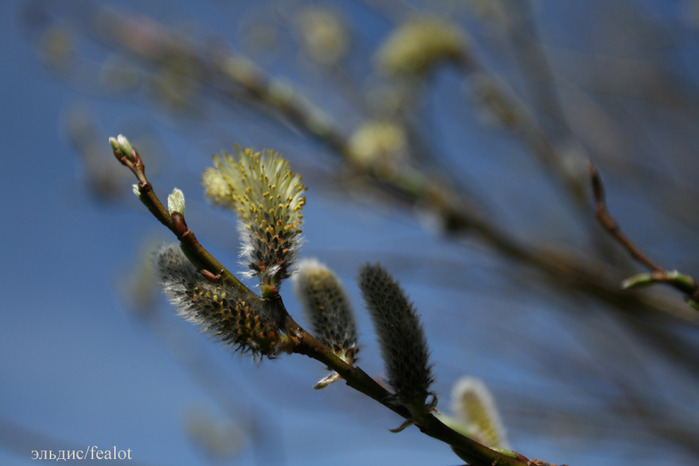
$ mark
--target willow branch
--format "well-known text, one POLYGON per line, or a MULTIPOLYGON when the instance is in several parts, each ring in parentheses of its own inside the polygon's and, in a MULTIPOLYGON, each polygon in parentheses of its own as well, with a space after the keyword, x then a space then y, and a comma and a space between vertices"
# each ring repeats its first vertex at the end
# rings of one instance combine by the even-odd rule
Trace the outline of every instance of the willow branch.
MULTIPOLYGON (((387 390, 362 370, 344 361, 294 321, 285 308, 281 296, 277 295, 263 300, 265 306, 269 307, 271 314, 283 316, 282 328, 289 339, 285 347, 289 351, 305 355, 322 363, 342 376, 350 387, 368 396, 399 415, 415 424, 423 433, 446 443, 462 458, 467 459, 472 466, 485 465, 520 466, 530 464, 526 458, 516 453, 510 455, 489 448, 452 430, 427 411, 416 420, 407 408, 394 402, 393 394, 387 390)), ((179 212, 169 212, 159 200, 145 174, 145 167, 140 156, 135 148, 127 145, 128 154, 123 150, 119 150, 113 143, 113 151, 116 158, 133 172, 138 181, 137 187, 139 198, 155 218, 168 228, 179 239, 183 250, 192 263, 199 267, 202 274, 211 280, 223 280, 241 290, 244 294, 260 298, 237 280, 235 276, 222 266, 197 240, 193 233, 186 225, 183 215, 179 212)))
POLYGON ((297 335, 298 339, 294 352, 305 355, 324 364, 329 368, 337 372, 346 381, 347 385, 371 398, 402 417, 413 422, 425 434, 441 441, 451 446, 460 457, 467 460, 471 466, 489 466, 495 464, 503 466, 521 466, 531 464, 524 456, 514 453, 510 455, 489 448, 473 440, 458 433, 445 425, 431 413, 425 413, 420 419, 413 419, 408 409, 401 405, 392 402, 393 394, 387 390, 360 368, 347 363, 336 355, 332 350, 321 343, 294 321, 292 317, 287 314, 286 326, 288 331, 297 335))
POLYGON ((222 280, 239 290, 245 296, 256 295, 243 284, 201 245, 192 231, 188 228, 183 215, 178 212, 170 213, 158 198, 145 174, 145 166, 136 148, 131 147, 128 155, 113 147, 113 152, 118 161, 131 170, 139 182, 135 186, 140 200, 157 220, 171 231, 180 242, 182 250, 205 277, 214 280, 222 280))

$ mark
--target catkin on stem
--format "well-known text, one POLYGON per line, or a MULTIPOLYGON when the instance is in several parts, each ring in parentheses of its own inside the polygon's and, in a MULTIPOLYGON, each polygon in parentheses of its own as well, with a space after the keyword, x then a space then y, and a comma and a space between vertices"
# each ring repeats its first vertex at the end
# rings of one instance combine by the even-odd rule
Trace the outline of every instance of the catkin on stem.
POLYGON ((377 333, 390 386, 394 389, 399 400, 412 409, 424 409, 430 386, 433 381, 429 359, 429 354, 423 328, 415 309, 400 286, 380 264, 366 264, 360 269, 358 281, 377 333))
POLYGON ((305 204, 303 193, 306 189, 301 182, 301 177, 290 170, 288 162, 279 154, 270 150, 255 152, 249 148, 240 149, 236 147, 234 155, 226 153, 213 158, 214 166, 206 169, 203 175, 203 183, 207 197, 216 203, 236 210, 241 225, 240 229, 243 245, 241 256, 246 266, 260 281, 263 297, 270 297, 277 294, 282 280, 290 276, 290 271, 301 243, 302 208, 305 204))
POLYGON ((332 349, 335 354, 350 364, 354 363, 357 350, 357 333, 353 309, 347 295, 339 280, 331 270, 316 260, 306 260, 300 262, 293 278, 294 290, 299 301, 302 305, 304 311, 310 322, 315 337, 322 343, 332 349))
POLYGON ((204 332, 242 352, 249 351, 257 358, 263 356, 274 357, 278 354, 281 337, 278 325, 271 316, 267 315, 261 301, 255 296, 243 296, 239 290, 221 283, 213 283, 204 278, 188 260, 177 244, 170 244, 162 247, 156 254, 156 268, 163 290, 180 316, 200 326, 204 332))

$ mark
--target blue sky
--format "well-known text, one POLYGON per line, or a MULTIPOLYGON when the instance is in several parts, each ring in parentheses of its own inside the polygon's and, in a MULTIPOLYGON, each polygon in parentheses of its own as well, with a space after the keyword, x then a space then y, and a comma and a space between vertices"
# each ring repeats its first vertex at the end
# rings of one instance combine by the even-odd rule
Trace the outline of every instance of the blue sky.
MULTIPOLYGON (((2 224, 0 255, 4 263, 0 290, 4 298, 0 315, 0 464, 31 464, 31 449, 131 448, 138 464, 209 464, 186 430, 195 415, 207 416, 213 424, 244 426, 257 425, 274 448, 258 457, 248 443, 233 460, 233 464, 457 464, 457 459, 445 446, 411 428, 397 435, 387 431, 401 424, 398 417, 339 383, 321 392, 310 389, 325 372, 316 362, 292 355, 258 365, 225 350, 176 317, 160 295, 153 306, 158 317, 146 322, 129 311, 122 292, 145 244, 172 240, 130 193, 132 180, 125 178, 117 201, 97 200, 90 190, 85 168, 65 133, 66 116, 80 104, 90 109, 107 159, 112 158, 106 138, 145 122, 143 132, 157 140, 152 180, 163 199, 174 185, 186 191, 189 225, 220 259, 236 271, 237 235, 232 217, 207 205, 199 188, 199 172, 209 164, 209 154, 237 142, 287 147, 292 157, 315 146, 286 128, 265 139, 274 122, 226 116, 219 126, 236 125, 234 141, 219 137, 226 133, 162 115, 154 105, 86 95, 60 79, 41 62, 33 35, 22 26, 24 1, 0 3, 1 109, 0 139, 4 151, 0 182, 2 224)), ((538 360, 518 347, 515 339, 493 344, 506 331, 542 335, 568 353, 585 354, 577 338, 586 326, 556 311, 571 304, 513 288, 524 296, 513 314, 511 297, 487 291, 508 283, 483 247, 468 243, 468 258, 454 261, 454 246, 412 216, 388 206, 368 209, 366 201, 347 202, 344 194, 328 193, 317 179, 309 178, 308 204, 305 210, 305 255, 317 256, 341 276, 357 309, 362 343, 361 366, 374 377, 382 374, 377 345, 354 282, 356 268, 365 261, 384 260, 397 265, 395 272, 423 315, 438 379, 435 387, 447 408, 450 386, 462 375, 476 375, 493 384, 498 401, 514 390, 531 393, 530 401, 547 398, 584 410, 605 409, 588 398, 577 399, 564 367, 542 379, 538 360), (424 278, 425 260, 447 263, 441 274, 424 278)), ((472 146, 462 147, 460 139, 444 139, 459 171, 477 164, 473 185, 487 189, 502 181, 500 199, 528 192, 536 204, 553 197, 551 185, 539 183, 533 163, 522 161, 513 141, 473 131, 472 146), (504 157, 465 162, 454 155, 478 149, 482 143, 504 157), (510 162, 521 169, 522 178, 509 179, 498 170, 510 162)), ((597 438, 594 454, 580 441, 531 433, 522 420, 509 430, 514 449, 548 461, 575 464, 619 464, 613 452, 619 446, 597 438)), ((189 16, 222 34, 232 21, 231 9, 210 1, 193 10, 184 2, 164 12, 162 2, 130 2, 131 9, 160 14, 165 24, 189 16)), ((680 371, 650 359, 648 377, 676 378, 670 390, 683 402, 697 401, 696 394, 686 387, 680 371)), ((446 109, 433 123, 447 134, 459 133, 458 104, 438 95, 434 101, 446 109)), ((590 318, 607 329, 600 339, 615 339, 618 322, 607 314, 593 311, 590 318)), ((373 35, 389 27, 358 9, 355 13, 373 35)), ((576 236, 565 215, 549 214, 561 220, 552 237, 576 236)), ((505 422, 528 410, 503 400, 505 422)), ((299 310, 288 285, 282 290, 290 311, 298 316, 299 310)), ((664 243, 656 249, 681 260, 682 251, 664 243)), ((519 225, 532 218, 518 212, 503 217, 519 225)), ((458 88, 458 78, 448 74, 437 85, 458 88)), ((677 225, 679 240, 695 236, 689 226, 677 225)), ((268 68, 292 75, 298 71, 275 62, 268 68)), ((535 236, 549 228, 537 221, 529 234, 535 236)), ((689 46, 677 55, 692 57, 697 48, 689 46)), ((644 346, 629 338, 628 352, 644 346)), ((606 379, 589 382, 606 390, 606 379)), ((642 209, 631 199, 628 213, 642 209)), ((562 206, 552 201, 551 209, 557 213, 562 206)))

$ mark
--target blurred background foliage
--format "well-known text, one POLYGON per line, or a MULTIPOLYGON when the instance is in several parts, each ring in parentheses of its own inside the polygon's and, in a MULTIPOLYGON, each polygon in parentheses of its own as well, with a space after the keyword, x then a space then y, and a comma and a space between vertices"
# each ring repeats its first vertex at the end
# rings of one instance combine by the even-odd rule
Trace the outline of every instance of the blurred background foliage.
MULTIPOLYGON (((421 312, 436 368, 436 389, 446 410, 451 384, 464 375, 481 377, 495 394, 512 448, 531 457, 569 464, 687 464, 699 454, 699 337, 699 316, 671 289, 620 290, 622 279, 641 270, 595 221, 587 163, 592 160, 605 181, 609 209, 637 246, 665 267, 697 275, 698 216, 699 2, 625 1, 414 0, 310 1, 95 2, 72 0, 18 2, 14 13, 21 37, 70 98, 58 122, 73 158, 64 160, 102 213, 92 219, 130 232, 128 241, 107 244, 121 260, 93 255, 100 268, 118 268, 119 306, 147 330, 137 337, 157 341, 198 388, 189 405, 172 404, 197 461, 254 464, 413 464, 455 464, 447 449, 411 430, 395 435, 385 433, 398 422, 390 414, 337 383, 320 394, 310 390, 320 371, 310 362, 287 357, 255 367, 229 356, 175 317, 156 289, 150 266, 151 250, 168 238, 131 195, 129 174, 112 159, 106 137, 125 133, 144 156, 151 181, 163 196, 176 186, 186 192, 188 223, 203 243, 234 270, 238 244, 234 217, 205 203, 198 180, 211 155, 236 144, 283 152, 309 188, 301 257, 317 257, 339 273, 360 315, 361 367, 380 377, 378 349, 354 282, 357 268, 366 261, 379 261, 394 272, 421 312)), ((139 460, 159 462, 171 441, 158 435, 139 460)), ((149 386, 169 387, 168 371, 155 368, 149 386)), ((75 444, 94 441, 43 431, 40 424, 27 427, 75 444)), ((291 312, 299 312, 287 285, 282 291, 291 312)))

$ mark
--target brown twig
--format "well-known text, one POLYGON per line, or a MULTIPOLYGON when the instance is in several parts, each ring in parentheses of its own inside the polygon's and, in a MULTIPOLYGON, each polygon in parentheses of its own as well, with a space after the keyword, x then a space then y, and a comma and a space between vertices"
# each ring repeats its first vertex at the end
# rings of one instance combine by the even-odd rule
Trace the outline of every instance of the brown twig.
POLYGON ((445 425, 431 413, 427 412, 419 419, 413 419, 409 411, 404 406, 390 402, 394 395, 372 378, 360 368, 347 363, 336 355, 332 350, 321 343, 301 327, 287 314, 287 330, 295 333, 300 337, 294 352, 305 355, 322 363, 338 373, 346 381, 347 385, 368 396, 406 419, 411 420, 425 434, 448 444, 473 466, 481 465, 488 466, 494 464, 505 466, 520 466, 529 464, 529 460, 525 457, 515 453, 511 456, 489 448, 473 440, 458 433, 445 425))
POLYGON ((156 219, 170 230, 179 240, 183 251, 189 259, 207 279, 221 279, 239 290, 242 294, 248 296, 255 294, 243 284, 201 245, 194 234, 187 226, 183 215, 178 212, 170 214, 155 193, 145 173, 145 166, 137 150, 132 146, 128 155, 114 147, 113 152, 118 161, 131 170, 138 180, 136 187, 138 191, 138 197, 156 219))
POLYGON ((618 224, 609 212, 606 204, 604 187, 599 173, 592 163, 588 164, 596 207, 596 218, 605 229, 615 239, 637 260, 651 270, 650 274, 635 276, 625 281, 625 288, 655 283, 664 283, 672 286, 688 296, 690 306, 697 308, 699 304, 699 287, 693 278, 675 271, 670 271, 658 265, 647 256, 622 232, 618 224))
POLYGON ((594 198, 596 203, 596 217, 600 224, 636 259, 650 269, 657 272, 664 272, 663 268, 656 264, 638 249, 631 241, 621 230, 618 224, 608 211, 606 204, 604 186, 597 170, 592 163, 589 163, 589 169, 592 185, 594 198))

